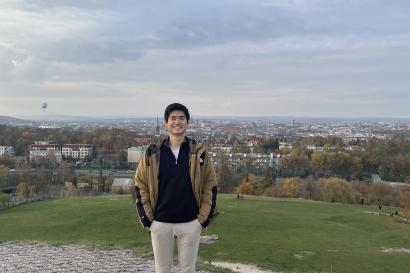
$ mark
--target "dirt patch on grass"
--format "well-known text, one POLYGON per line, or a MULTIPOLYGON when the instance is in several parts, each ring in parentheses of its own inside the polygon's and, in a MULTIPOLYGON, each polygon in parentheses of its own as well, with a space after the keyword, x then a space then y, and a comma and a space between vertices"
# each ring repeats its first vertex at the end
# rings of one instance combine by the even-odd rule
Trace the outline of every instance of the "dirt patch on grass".
POLYGON ((219 262, 212 262, 212 265, 232 270, 232 271, 242 273, 281 273, 279 272, 275 272, 265 269, 258 267, 254 265, 244 264, 237 263, 219 262))
POLYGON ((410 249, 408 248, 384 248, 382 251, 382 252, 387 253, 409 253, 410 255, 410 249))

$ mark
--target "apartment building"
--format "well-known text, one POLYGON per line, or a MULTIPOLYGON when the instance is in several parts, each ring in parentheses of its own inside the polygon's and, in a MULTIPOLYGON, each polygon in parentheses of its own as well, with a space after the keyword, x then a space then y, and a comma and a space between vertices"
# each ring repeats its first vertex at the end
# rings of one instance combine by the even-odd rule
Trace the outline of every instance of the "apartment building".
POLYGON ((11 146, 0 146, 0 156, 7 155, 12 156, 10 157, 14 157, 15 156, 15 152, 13 147, 11 146))
POLYGON ((57 144, 52 143, 54 142, 42 141, 36 141, 34 145, 33 143, 30 148, 29 157, 30 162, 31 162, 37 159, 47 157, 50 153, 54 155, 57 163, 61 163, 62 161, 62 156, 61 147, 57 144))
POLYGON ((69 157, 83 159, 89 156, 91 156, 93 149, 91 144, 64 144, 62 148, 62 156, 65 157, 69 157))

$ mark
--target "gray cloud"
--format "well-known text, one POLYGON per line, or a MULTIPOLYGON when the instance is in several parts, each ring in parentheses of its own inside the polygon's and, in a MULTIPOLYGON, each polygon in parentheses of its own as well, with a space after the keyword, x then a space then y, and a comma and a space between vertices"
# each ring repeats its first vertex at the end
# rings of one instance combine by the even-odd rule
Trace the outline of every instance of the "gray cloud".
POLYGON ((71 102, 73 107, 56 107, 61 113, 70 114, 70 108, 82 113, 109 111, 113 114, 155 114, 152 109, 160 109, 170 101, 184 99, 202 114, 268 114, 319 115, 339 115, 347 112, 352 115, 410 116, 410 111, 403 105, 410 102, 408 73, 410 65, 410 36, 407 31, 410 26, 410 2, 404 0, 391 2, 366 0, 304 1, 300 0, 250 1, 117 1, 69 1, 55 0, 17 1, 5 0, 0 3, 0 90, 1 114, 23 114, 36 109, 38 101, 49 100, 55 105, 71 102), (106 107, 111 103, 117 103, 123 107, 106 107), (84 101, 95 100, 89 108, 84 101), (396 102, 401 107, 389 107, 396 102))

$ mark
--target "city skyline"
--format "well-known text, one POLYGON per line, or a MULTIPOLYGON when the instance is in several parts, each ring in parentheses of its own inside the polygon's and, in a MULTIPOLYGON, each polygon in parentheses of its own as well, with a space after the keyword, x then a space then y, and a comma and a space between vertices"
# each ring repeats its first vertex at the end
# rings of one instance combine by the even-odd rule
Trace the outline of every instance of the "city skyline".
POLYGON ((43 115, 42 102, 48 102, 47 115, 86 116, 160 116, 167 104, 177 101, 186 104, 194 116, 285 116, 308 117, 383 117, 410 118, 410 81, 407 75, 410 69, 410 15, 410 3, 406 1, 322 1, 284 1, 211 1, 195 3, 191 1, 123 1, 119 4, 111 1, 8 1, 0 2, 0 51, 0 116, 20 116, 43 115))

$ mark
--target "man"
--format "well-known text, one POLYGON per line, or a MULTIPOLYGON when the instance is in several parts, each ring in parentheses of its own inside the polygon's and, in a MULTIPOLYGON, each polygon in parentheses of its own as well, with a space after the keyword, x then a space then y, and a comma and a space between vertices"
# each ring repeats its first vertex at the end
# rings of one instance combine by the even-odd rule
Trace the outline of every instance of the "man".
POLYGON ((184 105, 177 103, 173 103, 166 108, 164 113, 165 125, 169 137, 158 144, 151 144, 145 152, 138 166, 135 177, 136 207, 142 224, 145 228, 150 230, 156 270, 157 273, 170 273, 173 259, 174 242, 176 242, 178 250, 178 259, 181 270, 180 272, 187 273, 195 272, 195 265, 199 244, 201 229, 207 227, 215 213, 217 188, 216 183, 216 177, 210 157, 204 145, 185 136, 190 117, 188 109, 184 105))

